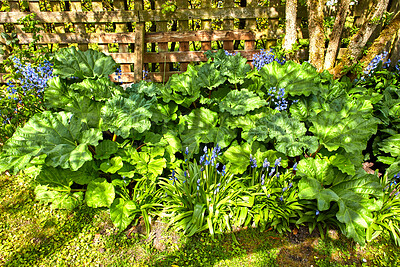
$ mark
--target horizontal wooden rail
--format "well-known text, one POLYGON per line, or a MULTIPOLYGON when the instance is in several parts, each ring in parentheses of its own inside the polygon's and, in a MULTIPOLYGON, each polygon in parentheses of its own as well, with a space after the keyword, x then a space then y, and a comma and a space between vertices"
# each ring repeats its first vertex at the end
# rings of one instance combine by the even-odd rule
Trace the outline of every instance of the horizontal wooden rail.
MULTIPOLYGON (((79 23, 101 23, 114 22, 118 23, 156 21, 184 20, 199 19, 227 19, 238 18, 245 19, 266 18, 277 19, 285 16, 284 8, 266 7, 246 7, 240 8, 236 7, 234 8, 216 8, 200 9, 178 9, 172 13, 163 14, 160 10, 151 10, 135 11, 131 10, 109 11, 73 11, 51 12, 44 12, 36 13, 36 19, 41 22, 46 23, 66 23, 70 22, 79 23)), ((18 23, 18 20, 31 13, 29 12, 0 12, 0 23, 18 23)), ((298 18, 306 17, 306 7, 299 7, 298 18)))
MULTIPOLYGON (((277 29, 276 31, 268 30, 260 31, 256 32, 248 30, 212 31, 203 31, 167 32, 145 33, 145 43, 172 42, 206 41, 221 41, 244 40, 251 40, 251 41, 263 39, 272 40, 279 38, 285 32, 281 29, 277 29)), ((57 43, 61 44, 76 43, 97 43, 101 44, 114 43, 135 43, 135 32, 129 32, 127 33, 84 33, 80 34, 72 33, 40 33, 41 38, 35 43, 42 44, 57 43)), ((17 35, 20 44, 27 44, 33 42, 33 34, 29 33, 18 33, 17 35)))

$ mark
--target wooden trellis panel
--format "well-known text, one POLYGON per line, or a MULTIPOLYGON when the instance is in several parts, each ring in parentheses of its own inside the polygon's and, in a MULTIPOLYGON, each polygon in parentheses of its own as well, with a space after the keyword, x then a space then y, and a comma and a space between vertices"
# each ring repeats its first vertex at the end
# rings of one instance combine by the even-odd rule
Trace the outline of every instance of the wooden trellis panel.
MULTIPOLYGON (((27 44, 33 41, 32 34, 22 32, 22 25, 18 25, 18 19, 25 17, 28 13, 35 12, 37 20, 44 24, 52 25, 53 31, 40 33, 43 37, 37 44, 57 44, 61 47, 76 43, 81 50, 85 50, 95 45, 102 51, 111 55, 121 65, 122 73, 122 79, 123 83, 138 81, 142 79, 144 69, 148 69, 148 63, 152 66, 149 76, 151 80, 160 82, 174 74, 187 69, 187 65, 191 62, 205 61, 204 52, 210 49, 215 49, 216 42, 226 50, 239 52, 251 62, 254 54, 260 51, 256 49, 256 42, 263 39, 269 45, 275 44, 277 39, 281 37, 284 32, 279 26, 279 18, 283 18, 285 7, 280 5, 281 1, 277 0, 270 0, 269 6, 259 4, 257 0, 243 0, 239 1, 229 0, 220 1, 198 0, 199 6, 191 6, 188 0, 176 0, 176 11, 166 13, 162 11, 163 0, 136 0, 131 3, 126 0, 91 0, 91 5, 85 6, 82 0, 50 0, 50 4, 45 8, 43 0, 28 0, 29 10, 23 13, 17 0, 8 0, 10 7, 10 12, 0 12, 0 27, 6 23, 14 24, 21 45, 27 44), (260 19, 268 20, 268 28, 261 30, 256 30, 260 19), (154 22, 155 28, 152 32, 147 28, 148 22, 154 22), (154 9, 148 8, 152 2, 154 9), (147 50, 148 45, 151 49, 147 50)), ((306 7, 299 7, 298 12, 299 38, 307 38, 308 33, 307 29, 300 29, 300 21, 307 18, 306 7)), ((358 17, 362 16, 364 12, 361 7, 366 6, 365 2, 371 0, 360 0, 360 4, 354 9, 355 21, 356 25, 362 22, 358 17)))

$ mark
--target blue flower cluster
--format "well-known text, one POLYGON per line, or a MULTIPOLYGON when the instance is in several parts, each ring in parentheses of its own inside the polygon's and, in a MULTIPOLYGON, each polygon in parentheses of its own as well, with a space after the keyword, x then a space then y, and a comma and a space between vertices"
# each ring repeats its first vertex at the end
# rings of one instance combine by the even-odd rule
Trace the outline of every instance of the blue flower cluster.
MULTIPOLYGON (((217 158, 221 153, 221 147, 217 144, 212 150, 211 155, 209 154, 207 146, 205 146, 203 150, 204 154, 200 157, 200 161, 199 162, 201 165, 208 166, 208 165, 215 166, 218 172, 219 173, 220 173, 218 169, 219 165, 220 164, 216 162, 217 158)), ((222 175, 226 174, 225 173, 226 166, 224 165, 222 169, 222 175)), ((204 170, 204 168, 201 169, 204 170)))
MULTIPOLYGON (((14 81, 14 83, 18 83, 22 89, 22 93, 24 96, 28 93, 29 94, 36 91, 36 95, 40 97, 47 86, 47 82, 53 77, 53 64, 46 60, 45 60, 36 67, 32 67, 31 63, 23 64, 19 58, 14 57, 13 59, 14 67, 17 73, 21 75, 20 81, 14 81)), ((12 91, 10 92, 15 95, 16 94, 15 85, 16 84, 10 83, 8 85, 8 89, 12 91)))
POLYGON ((377 67, 378 67, 379 63, 383 62, 383 68, 388 68, 391 62, 390 59, 386 60, 388 53, 389 52, 385 51, 383 53, 376 55, 368 65, 365 71, 364 72, 365 74, 370 75, 374 72, 377 67))
POLYGON ((395 67, 395 68, 400 74, 400 60, 399 60, 395 67))
POLYGON ((122 72, 122 71, 120 67, 118 67, 115 72, 115 79, 114 77, 115 82, 120 82, 122 84, 121 78, 122 72))
POLYGON ((234 52, 230 53, 229 51, 225 50, 225 55, 230 56, 234 56, 238 53, 237 52, 233 53, 234 52))
POLYGON ((274 61, 275 61, 282 65, 285 64, 286 60, 284 58, 281 60, 278 59, 274 53, 272 49, 271 49, 267 52, 266 53, 264 49, 261 49, 259 53, 253 55, 253 59, 254 65, 257 69, 258 70, 260 70, 264 65, 272 63, 274 61))
POLYGON ((271 100, 274 105, 276 110, 281 111, 286 110, 288 107, 288 102, 285 98, 284 100, 285 90, 284 88, 277 89, 276 87, 271 87, 268 92, 268 95, 271 96, 271 100))

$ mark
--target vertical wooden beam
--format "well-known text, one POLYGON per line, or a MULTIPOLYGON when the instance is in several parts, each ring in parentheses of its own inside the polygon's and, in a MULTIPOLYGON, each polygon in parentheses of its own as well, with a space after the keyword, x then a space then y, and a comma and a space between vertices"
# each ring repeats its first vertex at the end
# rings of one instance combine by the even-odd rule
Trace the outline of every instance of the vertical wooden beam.
MULTIPOLYGON (((186 20, 182 20, 178 21, 178 26, 180 31, 188 31, 189 29, 188 21, 186 20)), ((180 8, 184 9, 188 8, 188 0, 177 0, 177 6, 178 10, 180 8)), ((189 42, 180 42, 179 45, 179 51, 189 51, 189 42)), ((182 62, 180 64, 180 71, 184 71, 183 72, 187 70, 188 63, 182 62)))
MULTIPOLYGON (((118 33, 123 33, 128 32, 128 28, 126 23, 116 23, 115 26, 115 32, 118 33)), ((126 1, 122 0, 114 0, 114 10, 125 10, 127 6, 126 5, 126 1)), ((122 44, 120 43, 118 44, 119 48, 119 53, 128 53, 129 44, 122 44)), ((121 72, 123 73, 130 72, 130 64, 121 64, 121 72)))
MULTIPOLYGON (((71 11, 75 11, 80 12, 82 11, 82 5, 80 0, 74 0, 73 2, 72 0, 70 5, 71 11)), ((78 34, 85 34, 86 32, 86 28, 84 23, 74 23, 75 33, 78 34)), ((78 48, 82 51, 86 51, 88 48, 88 44, 78 44, 78 48)))
MULTIPOLYGON (((61 5, 61 0, 57 1, 53 0, 51 1, 50 2, 51 10, 54 12, 58 12, 63 11, 61 5)), ((55 32, 58 33, 65 33, 65 27, 64 23, 55 23, 54 26, 55 32)))
MULTIPOLYGON (((279 19, 268 19, 268 31, 276 33, 278 29, 279 19)), ((274 7, 277 9, 279 9, 281 0, 270 0, 270 4, 269 5, 270 7, 274 7)), ((271 47, 276 45, 276 41, 267 41, 267 48, 271 47)), ((283 17, 284 15, 284 13, 283 13, 279 15, 283 17)))
MULTIPOLYGON (((10 0, 9 2, 8 0, 10 7, 10 11, 13 12, 20 12, 19 2, 16 0, 10 0)), ((18 24, 14 24, 14 29, 16 33, 21 33, 23 32, 22 27, 23 29, 23 25, 18 24)))
MULTIPOLYGON (((95 11, 103 11, 103 5, 101 0, 92 0, 92 10, 95 11)), ((103 23, 99 24, 96 23, 96 33, 104 33, 105 31, 105 26, 103 23)), ((99 47, 99 51, 104 52, 108 52, 108 44, 99 44, 98 47, 99 47)))
MULTIPOLYGON (((166 64, 164 59, 160 58, 160 73, 162 73, 164 78, 164 73, 168 71, 169 69, 170 64, 168 63, 166 64)), ((159 32, 166 32, 167 30, 167 22, 156 22, 156 31, 159 32)), ((158 51, 161 52, 167 52, 168 50, 168 42, 164 42, 162 43, 158 43, 158 51)), ((156 0, 156 4, 155 8, 158 10, 162 9, 162 4, 166 1, 162 0, 156 0)), ((163 77, 163 82, 165 82, 164 79, 163 77)))
MULTIPOLYGON (((211 50, 211 41, 204 41, 202 42, 201 43, 201 48, 204 52, 205 51, 211 50)), ((203 31, 204 30, 211 30, 211 21, 209 20, 202 20, 201 22, 203 31)), ((211 1, 207 0, 202 0, 201 5, 202 8, 210 8, 211 6, 211 1)))
MULTIPOLYGON (((246 24, 246 29, 251 31, 254 32, 257 30, 256 23, 256 19, 247 19, 246 24)), ((254 50, 255 48, 255 40, 247 40, 245 41, 244 50, 254 50)), ((255 7, 258 5, 257 0, 247 0, 247 7, 255 7)))
MULTIPOLYGON (((135 82, 140 82, 138 81, 142 80, 143 74, 143 60, 145 44, 144 42, 145 32, 145 22, 143 21, 139 21, 136 23, 135 32, 135 37, 134 66, 134 78, 135 82)), ((143 11, 143 0, 136 0, 134 3, 134 8, 137 14, 138 14, 143 11)))
MULTIPOLYGON (((232 19, 225 19, 223 23, 223 26, 224 30, 233 30, 234 28, 234 20, 232 19)), ((223 49, 232 52, 234 49, 234 41, 223 41, 223 49)), ((225 8, 230 8, 234 7, 234 0, 225 0, 224 7, 225 8)))

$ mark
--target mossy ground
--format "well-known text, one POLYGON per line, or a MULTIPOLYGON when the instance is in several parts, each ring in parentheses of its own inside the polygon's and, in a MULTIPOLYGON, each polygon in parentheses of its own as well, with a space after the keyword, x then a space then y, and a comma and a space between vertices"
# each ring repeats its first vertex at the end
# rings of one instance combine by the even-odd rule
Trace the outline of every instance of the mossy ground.
POLYGON ((304 228, 300 228, 297 233, 279 234, 270 230, 262 232, 256 229, 247 229, 231 234, 220 236, 213 240, 206 233, 187 238, 160 227, 147 238, 134 231, 120 232, 112 225, 107 211, 83 207, 74 211, 52 210, 49 206, 36 202, 29 181, 20 177, 1 175, 0 180, 0 265, 9 266, 204 266, 349 266, 400 266, 400 248, 395 246, 386 236, 362 247, 332 230, 329 236, 322 240, 316 233, 310 235, 304 228))

